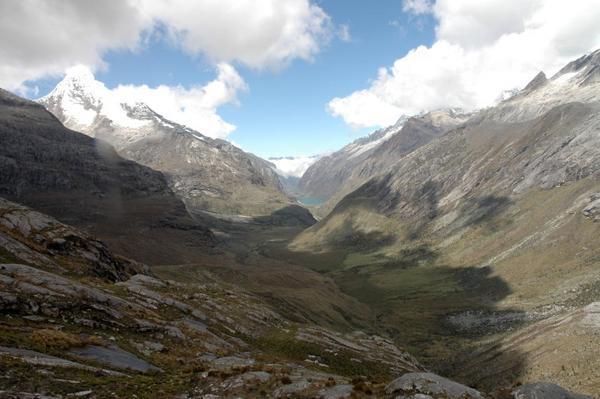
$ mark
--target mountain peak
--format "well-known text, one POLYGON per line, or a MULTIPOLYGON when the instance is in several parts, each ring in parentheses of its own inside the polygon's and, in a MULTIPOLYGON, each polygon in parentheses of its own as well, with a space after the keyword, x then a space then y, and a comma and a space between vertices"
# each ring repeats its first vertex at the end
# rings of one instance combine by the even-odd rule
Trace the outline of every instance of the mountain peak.
POLYGON ((65 79, 73 80, 88 81, 94 81, 96 80, 93 73, 90 68, 84 65, 76 65, 66 70, 65 79))
POLYGON ((575 60, 569 63, 560 70, 553 78, 565 74, 565 73, 578 72, 586 68, 588 69, 600 65, 600 49, 599 49, 587 54, 586 54, 575 60))
POLYGON ((102 97, 106 95, 107 90, 103 83, 96 80, 91 70, 87 67, 83 65, 78 65, 68 69, 64 77, 50 93, 46 96, 41 98, 40 101, 48 98, 70 96, 85 96, 87 100, 89 100, 98 105, 102 97))
POLYGON ((68 69, 62 81, 47 95, 37 101, 42 104, 51 112, 59 117, 67 127, 93 135, 96 124, 107 120, 113 128, 120 127, 128 129, 144 127, 150 124, 149 120, 157 114, 144 103, 129 103, 96 79, 92 71, 87 66, 79 65, 68 69))
POLYGON ((525 87, 522 92, 527 92, 532 91, 544 85, 548 80, 544 72, 540 71, 525 87))

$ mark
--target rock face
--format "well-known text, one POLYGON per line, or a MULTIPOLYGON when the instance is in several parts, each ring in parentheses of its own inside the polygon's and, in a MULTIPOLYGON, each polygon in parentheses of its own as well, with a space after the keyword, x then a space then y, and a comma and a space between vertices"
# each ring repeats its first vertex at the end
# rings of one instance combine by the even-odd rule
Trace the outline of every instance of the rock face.
POLYGON ((163 129, 161 136, 142 139, 124 148, 120 152, 123 156, 162 172, 166 175, 169 185, 177 196, 182 199, 191 212, 206 211, 225 214, 240 214, 254 216, 269 215, 293 203, 284 193, 278 176, 267 162, 253 155, 245 152, 223 140, 214 140, 172 123, 173 128, 163 129))
POLYGON ((241 214, 253 216, 269 214, 293 202, 285 194, 273 166, 268 162, 244 151, 223 140, 209 138, 193 130, 166 119, 142 103, 127 103, 110 91, 88 71, 76 70, 64 78, 50 94, 38 100, 66 126, 114 145, 120 155, 164 173, 173 192, 182 199, 190 211, 206 211, 229 214, 241 214))
POLYGON ((403 156, 424 145, 467 120, 470 117, 459 110, 449 109, 432 112, 417 117, 409 118, 403 117, 395 125, 377 131, 365 138, 361 138, 332 154, 322 158, 310 167, 302 177, 299 183, 299 188, 309 196, 316 197, 327 201, 321 208, 321 214, 325 215, 329 211, 345 196, 373 177, 385 172, 403 156))
POLYGON ((5 91, 0 92, 0 196, 31 206, 60 220, 86 230, 102 238, 125 255, 152 263, 189 261, 194 250, 204 250, 215 242, 212 233, 192 220, 188 214, 183 203, 175 197, 161 173, 122 158, 108 145, 82 134, 67 129, 51 114, 40 105, 13 95, 5 91), (122 237, 139 237, 139 240, 127 240, 122 237), (190 243, 187 249, 181 242, 190 243), (169 256, 164 256, 171 249, 169 256))
POLYGON ((592 195, 589 200, 589 204, 584 208, 582 212, 584 216, 591 219, 595 221, 600 221, 600 193, 595 193, 597 194, 592 195))
POLYGON ((30 263, 39 266, 53 268, 60 268, 57 259, 68 259, 72 270, 76 272, 99 277, 115 282, 128 279, 132 275, 145 271, 143 265, 118 257, 114 256, 103 243, 92 238, 85 233, 59 222, 52 218, 23 206, 5 200, 0 197, 0 245, 14 257, 26 260, 30 263))
MULTIPOLYGON (((420 146, 415 147, 383 168, 371 168, 378 174, 342 199, 329 217, 313 228, 312 233, 324 228, 338 214, 347 214, 358 205, 367 203, 378 213, 394 219, 404 226, 409 221, 428 224, 437 232, 459 229, 492 216, 534 190, 550 190, 577 183, 593 186, 600 176, 600 120, 599 116, 600 82, 589 82, 586 77, 589 71, 600 66, 598 58, 599 51, 562 70, 544 84, 538 85, 491 108, 474 115, 467 123, 420 146)), ((380 162, 381 155, 398 140, 405 138, 404 130, 417 130, 409 126, 417 121, 405 123, 400 133, 396 134, 373 153, 372 163, 380 162)), ((594 198, 582 211, 585 216, 594 218, 596 205, 594 198)), ((577 199, 573 198, 563 209, 571 208, 577 199)), ((367 220, 363 230, 375 229, 367 220)), ((590 199, 595 190, 587 194, 590 199)), ((316 171, 319 162, 312 166, 316 171)))

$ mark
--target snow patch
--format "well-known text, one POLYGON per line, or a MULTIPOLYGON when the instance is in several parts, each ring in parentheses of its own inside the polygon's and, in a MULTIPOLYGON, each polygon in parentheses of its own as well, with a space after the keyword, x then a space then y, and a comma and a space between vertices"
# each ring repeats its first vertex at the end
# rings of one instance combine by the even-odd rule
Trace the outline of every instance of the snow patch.
POLYGON ((394 128, 385 133, 385 135, 378 139, 368 142, 364 144, 352 144, 345 150, 349 154, 349 158, 353 158, 358 156, 378 146, 387 141, 398 132, 399 132, 403 125, 394 125, 394 128))
POLYGON ((322 155, 314 155, 313 156, 283 157, 269 158, 268 161, 272 163, 276 166, 276 172, 280 175, 286 177, 301 177, 309 167, 319 159, 322 155))

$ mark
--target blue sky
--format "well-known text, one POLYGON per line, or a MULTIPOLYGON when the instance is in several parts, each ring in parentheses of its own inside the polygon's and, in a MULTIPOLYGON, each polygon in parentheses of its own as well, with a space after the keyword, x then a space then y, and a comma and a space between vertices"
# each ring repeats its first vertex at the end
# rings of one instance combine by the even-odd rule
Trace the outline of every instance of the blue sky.
POLYGON ((47 94, 69 69, 81 65, 91 70, 120 99, 145 102, 166 117, 213 137, 224 137, 261 157, 305 156, 333 151, 379 127, 391 125, 401 116, 447 107, 475 110, 495 104, 504 92, 524 87, 540 70, 550 76, 567 63, 600 47, 600 0, 420 0, 101 0, 63 0, 56 2, 37 0, 0 0, 0 36, 11 40, 0 40, 0 87, 34 98, 47 94), (350 41, 339 34, 345 26, 349 30, 350 41))
MULTIPOLYGON (((421 44, 430 45, 434 39, 432 16, 413 16, 402 11, 402 2, 398 0, 378 0, 375 8, 372 2, 357 0, 323 0, 317 4, 332 18, 335 25, 348 25, 351 38, 348 42, 336 36, 315 55, 312 61, 295 59, 288 66, 258 70, 239 63, 232 63, 249 87, 238 95, 239 104, 225 104, 217 110, 224 120, 235 125, 237 129, 227 137, 246 150, 263 157, 269 157, 317 154, 337 149, 360 136, 371 132, 372 128, 351 128, 342 119, 332 116, 327 110, 327 104, 333 97, 346 95, 367 85, 381 66, 389 65, 415 47, 421 44)), ((120 84, 175 85, 191 86, 206 83, 215 77, 214 67, 201 55, 190 55, 165 40, 154 39, 138 50, 108 51, 103 58, 109 68, 96 72, 96 78, 112 88, 120 84)), ((30 82, 39 88, 38 97, 47 94, 60 79, 54 78, 30 82)))

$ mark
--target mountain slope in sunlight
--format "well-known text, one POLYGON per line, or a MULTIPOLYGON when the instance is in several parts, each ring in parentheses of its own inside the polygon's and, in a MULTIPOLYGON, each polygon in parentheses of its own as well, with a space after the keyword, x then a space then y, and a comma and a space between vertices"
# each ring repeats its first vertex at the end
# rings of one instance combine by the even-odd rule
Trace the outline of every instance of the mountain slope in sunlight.
MULTIPOLYGON (((431 326, 442 335, 449 329, 458 335, 501 335, 486 341, 491 348, 502 340, 502 334, 526 324, 565 314, 580 306, 600 300, 598 292, 593 289, 583 296, 587 286, 599 282, 600 251, 597 245, 600 177, 600 50, 569 64, 549 80, 540 75, 518 94, 494 107, 479 112, 467 122, 400 158, 388 170, 373 178, 343 198, 326 218, 300 235, 292 245, 296 250, 346 253, 343 262, 331 272, 334 279, 357 295, 366 295, 368 286, 373 301, 389 326, 404 324, 410 315, 405 304, 413 302, 432 316, 431 326), (485 289, 472 278, 483 272, 503 283, 496 288, 485 289), (448 268, 448 279, 441 282, 442 274, 426 275, 436 268, 448 268), (426 288, 439 281, 438 294, 426 288), (409 288, 405 287, 407 279, 413 279, 409 288), (412 295, 402 291, 410 288, 412 295)), ((578 368, 579 359, 570 357, 557 346, 553 355, 544 356, 545 367, 534 367, 535 358, 524 358, 523 369, 518 371, 500 367, 494 369, 498 374, 485 374, 488 382, 516 374, 531 379, 541 378, 543 370, 553 370, 552 379, 598 394, 589 370, 578 368), (565 369, 581 369, 581 386, 565 369)), ((584 354, 587 360, 598 359, 599 352, 593 350, 584 354)), ((479 374, 473 368, 469 377, 476 382, 479 374)), ((417 335, 412 343, 424 347, 417 335)), ((521 343, 524 349, 532 341, 525 339, 521 343)), ((593 347, 598 348, 597 338, 592 335, 593 347)), ((576 331, 567 340, 578 340, 576 331)), ((535 353, 530 346, 524 353, 535 353)))
POLYGON ((413 117, 401 117, 395 125, 379 130, 364 138, 359 139, 336 152, 319 160, 306 171, 299 182, 299 187, 306 195, 315 197, 326 201, 318 210, 319 216, 325 216, 347 194, 351 192, 371 178, 386 171, 401 157, 422 146, 468 119, 470 115, 455 109, 444 109, 413 117))

